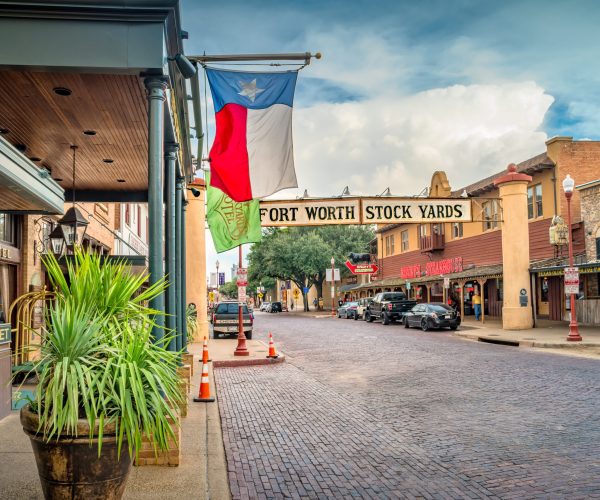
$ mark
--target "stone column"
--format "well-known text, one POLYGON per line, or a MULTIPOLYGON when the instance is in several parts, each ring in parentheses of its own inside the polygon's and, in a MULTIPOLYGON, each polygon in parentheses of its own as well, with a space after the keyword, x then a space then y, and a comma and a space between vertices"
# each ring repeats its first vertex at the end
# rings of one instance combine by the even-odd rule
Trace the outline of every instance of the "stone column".
MULTIPOLYGON (((144 81, 147 90, 148 108, 148 202, 149 224, 149 285, 154 284, 164 277, 163 231, 164 227, 163 214, 163 176, 164 112, 163 107, 166 96, 165 92, 168 80, 166 76, 148 76, 144 81)), ((162 343, 163 336, 164 316, 159 313, 154 320, 157 326, 153 330, 153 338, 156 343, 162 343)), ((161 312, 165 312, 165 298, 163 292, 150 303, 150 307, 161 312)))
POLYGON ((515 165, 511 164, 508 168, 508 173, 493 182, 499 189, 502 206, 503 219, 502 224, 503 285, 504 287, 502 317, 504 330, 520 330, 533 328, 529 267, 530 263, 529 240, 529 232, 527 212, 527 187, 532 177, 524 174, 518 173, 515 165), (527 306, 521 306, 521 296, 527 296, 527 306))
POLYGON ((186 289, 188 302, 196 305, 198 315, 197 328, 195 336, 196 341, 202 341, 203 337, 208 335, 207 305, 206 268, 205 229, 205 196, 206 192, 204 180, 196 179, 189 185, 200 192, 197 198, 190 192, 188 199, 188 211, 185 223, 186 237, 186 259, 189 265, 186 269, 186 289))

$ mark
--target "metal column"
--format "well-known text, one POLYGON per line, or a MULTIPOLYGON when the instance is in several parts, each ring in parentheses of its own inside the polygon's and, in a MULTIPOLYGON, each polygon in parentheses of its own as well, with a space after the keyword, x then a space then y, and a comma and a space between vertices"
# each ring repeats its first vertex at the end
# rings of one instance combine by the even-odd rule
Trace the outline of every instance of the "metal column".
MULTIPOLYGON (((168 144, 165 149, 166 183, 166 216, 165 239, 166 261, 166 272, 168 277, 169 285, 167 290, 166 313, 167 313, 166 320, 169 335, 177 335, 177 325, 178 305, 176 291, 178 286, 177 279, 176 228, 176 155, 178 148, 178 144, 168 144)), ((167 346, 169 350, 175 351, 177 346, 176 337, 173 337, 167 346)))
POLYGON ((180 258, 181 268, 181 277, 180 284, 182 300, 181 299, 182 335, 182 345, 183 351, 187 353, 187 301, 186 278, 186 231, 186 214, 188 202, 183 199, 182 208, 182 219, 181 224, 182 228, 181 237, 181 254, 180 258))
MULTIPOLYGON (((147 90, 148 108, 148 202, 149 224, 149 285, 156 283, 164 276, 163 259, 163 150, 164 125, 163 104, 165 100, 165 91, 167 87, 167 78, 163 76, 149 76, 144 81, 147 90)), ((162 344, 164 321, 163 314, 158 314, 154 320, 156 324, 152 333, 154 342, 162 344)), ((161 313, 165 311, 165 298, 163 292, 151 302, 150 306, 161 313)))
MULTIPOLYGON (((182 222, 183 178, 178 176, 176 183, 175 213, 176 225, 175 224, 176 232, 175 242, 176 268, 175 280, 176 284, 176 303, 180 305, 182 303, 181 282, 182 277, 181 273, 182 269, 181 264, 182 242, 182 222)), ((183 319, 180 306, 176 307, 177 342, 176 347, 177 351, 180 351, 183 347, 182 343, 183 319)))

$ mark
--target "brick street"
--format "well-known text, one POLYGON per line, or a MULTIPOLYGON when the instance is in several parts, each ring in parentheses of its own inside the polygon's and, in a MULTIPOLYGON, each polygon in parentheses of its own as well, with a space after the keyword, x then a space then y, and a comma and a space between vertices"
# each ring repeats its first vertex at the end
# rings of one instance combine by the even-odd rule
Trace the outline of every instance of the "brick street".
POLYGON ((272 330, 277 347, 289 356, 285 364, 264 367, 220 368, 215 370, 231 490, 234 498, 600 498, 600 365, 598 361, 468 341, 452 337, 448 332, 425 332, 350 320, 257 314, 254 337, 265 340, 272 330))

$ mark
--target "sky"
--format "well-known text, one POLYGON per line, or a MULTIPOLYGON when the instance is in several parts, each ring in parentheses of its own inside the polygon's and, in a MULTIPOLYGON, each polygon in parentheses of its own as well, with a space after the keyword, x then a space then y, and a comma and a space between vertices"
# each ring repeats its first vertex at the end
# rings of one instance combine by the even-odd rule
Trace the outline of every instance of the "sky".
MULTIPOLYGON (((433 172, 444 169, 454 190, 545 151, 545 140, 561 134, 581 140, 600 140, 600 36, 600 0, 524 0, 520 1, 456 0, 295 0, 222 0, 218 2, 182 0, 182 25, 190 34, 185 46, 186 54, 216 54, 321 52, 324 56, 300 71, 293 110, 294 155, 299 189, 279 191, 277 198, 293 198, 307 190, 310 196, 338 196, 347 185, 351 194, 375 195, 389 188, 395 196, 413 196, 429 186, 433 172)), ((237 249, 217 255, 207 230, 207 271, 214 271, 217 258, 229 281, 231 264, 238 262, 237 249)), ((210 95, 207 91, 207 132, 209 147, 214 136, 214 118, 210 95)), ((266 71, 279 68, 247 67, 266 71)))

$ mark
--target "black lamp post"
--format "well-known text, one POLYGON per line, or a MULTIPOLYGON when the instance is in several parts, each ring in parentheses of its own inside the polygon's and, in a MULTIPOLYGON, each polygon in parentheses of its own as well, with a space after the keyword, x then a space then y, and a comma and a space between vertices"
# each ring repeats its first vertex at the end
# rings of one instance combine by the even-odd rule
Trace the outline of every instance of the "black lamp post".
MULTIPOLYGON (((568 218, 567 222, 569 234, 568 244, 569 256, 569 266, 574 267, 572 235, 571 214, 571 200, 575 183, 573 179, 568 174, 562 183, 567 203, 567 212, 568 218)), ((582 341, 582 337, 579 333, 577 320, 576 317, 576 307, 575 294, 571 293, 570 296, 570 300, 571 318, 569 326, 569 334, 566 340, 569 341, 582 341)))
POLYGON ((63 254, 64 250, 65 242, 65 238, 63 230, 61 225, 58 223, 50 233, 48 237, 52 253, 57 257, 59 257, 63 254))

